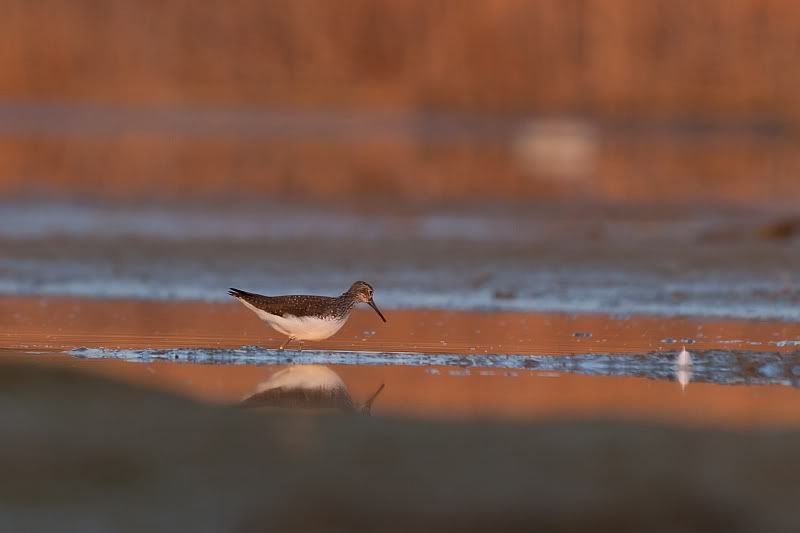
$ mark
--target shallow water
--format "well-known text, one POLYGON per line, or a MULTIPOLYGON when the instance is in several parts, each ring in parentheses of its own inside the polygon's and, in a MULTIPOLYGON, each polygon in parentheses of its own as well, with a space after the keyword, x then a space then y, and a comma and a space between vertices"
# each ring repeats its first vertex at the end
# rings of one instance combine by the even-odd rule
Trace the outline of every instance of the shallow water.
POLYGON ((607 354, 597 353, 553 356, 489 354, 474 355, 439 353, 342 351, 291 351, 265 350, 258 347, 244 347, 237 349, 194 349, 188 348, 123 350, 96 348, 80 348, 68 351, 69 355, 89 359, 117 359, 134 362, 168 361, 218 365, 355 365, 378 366, 451 367, 466 376, 475 371, 480 375, 507 375, 509 370, 532 370, 557 374, 572 373, 584 375, 642 377, 653 379, 703 382, 723 384, 777 384, 800 387, 800 351, 787 353, 710 350, 702 353, 693 353, 690 365, 678 365, 676 355, 668 352, 639 354, 607 354))
MULTIPOLYGON (((432 418, 485 418, 531 420, 554 417, 587 418, 623 418, 684 424, 761 426, 800 425, 800 324, 792 322, 639 316, 577 315, 542 313, 384 309, 389 322, 382 324, 370 310, 357 311, 337 337, 308 345, 303 351, 276 351, 281 339, 238 304, 61 298, 0 298, 0 360, 72 367, 214 403, 239 404, 282 369, 327 367, 340 377, 349 402, 357 406, 385 384, 372 406, 372 414, 432 418), (678 352, 685 346, 691 354, 690 366, 677 367, 678 352)), ((308 379, 305 392, 290 394, 293 403, 310 398, 341 398, 308 379)))
MULTIPOLYGON (((584 419, 616 418, 695 425, 794 426, 800 424, 800 392, 796 391, 797 376, 777 370, 795 364, 799 354, 791 354, 778 366, 774 357, 762 360, 757 355, 755 369, 747 369, 748 356, 738 353, 739 366, 718 362, 728 357, 717 355, 710 361, 701 356, 686 378, 681 376, 669 354, 651 357, 622 356, 618 358, 591 355, 547 358, 519 357, 520 362, 507 361, 513 368, 506 368, 503 361, 491 366, 464 366, 464 357, 407 355, 343 354, 321 352, 267 356, 263 350, 234 350, 211 354, 203 350, 125 351, 86 349, 75 350, 72 357, 45 352, 24 352, 0 349, 0 358, 54 366, 66 366, 195 398, 201 401, 235 405, 256 392, 269 378, 290 364, 308 368, 321 364, 338 374, 356 405, 369 397, 382 385, 386 386, 372 406, 372 414, 432 419, 479 418, 530 420, 557 417, 584 419), (539 367, 524 367, 529 361, 538 361, 539 367)), ((318 397, 325 389, 311 385, 304 394, 318 397)))

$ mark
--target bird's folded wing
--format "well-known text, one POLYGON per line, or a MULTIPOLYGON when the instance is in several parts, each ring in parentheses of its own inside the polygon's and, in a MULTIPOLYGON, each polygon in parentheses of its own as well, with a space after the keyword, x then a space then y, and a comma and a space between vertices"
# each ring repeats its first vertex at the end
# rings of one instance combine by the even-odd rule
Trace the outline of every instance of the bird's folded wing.
POLYGON ((248 303, 254 307, 273 315, 280 316, 292 315, 297 317, 310 316, 320 316, 330 309, 335 298, 320 296, 283 296, 271 297, 234 289, 230 289, 229 294, 248 303))

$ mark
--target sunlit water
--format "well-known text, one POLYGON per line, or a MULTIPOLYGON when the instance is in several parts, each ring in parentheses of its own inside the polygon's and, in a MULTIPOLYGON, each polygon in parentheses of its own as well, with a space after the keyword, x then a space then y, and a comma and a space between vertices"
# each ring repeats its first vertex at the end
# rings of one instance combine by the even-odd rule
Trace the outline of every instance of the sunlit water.
POLYGON ((214 403, 236 405, 263 390, 287 369, 311 369, 299 389, 280 389, 259 398, 258 408, 312 408, 358 413, 379 388, 383 391, 366 409, 374 415, 432 418, 473 417, 536 420, 544 417, 623 418, 681 423, 755 425, 800 425, 800 325, 790 322, 536 313, 384 309, 388 322, 384 324, 369 309, 356 311, 339 334, 325 341, 307 344, 304 350, 276 350, 282 339, 238 304, 61 298, 0 298, 0 360, 69 367, 214 403))

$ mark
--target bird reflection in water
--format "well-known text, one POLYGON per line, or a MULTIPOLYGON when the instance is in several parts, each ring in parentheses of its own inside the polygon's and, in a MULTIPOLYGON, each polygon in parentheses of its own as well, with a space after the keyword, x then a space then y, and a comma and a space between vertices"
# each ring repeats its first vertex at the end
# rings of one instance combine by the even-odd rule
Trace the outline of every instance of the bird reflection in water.
POLYGON ((288 367, 272 374, 269 378, 258 385, 256 391, 241 402, 242 407, 262 410, 273 410, 277 408, 288 408, 309 411, 327 411, 370 415, 372 405, 384 387, 384 383, 363 403, 355 403, 345 384, 339 375, 326 366, 316 365, 297 365, 288 367))
POLYGON ((676 379, 684 392, 686 387, 692 378, 692 366, 693 364, 691 354, 683 347, 676 359, 675 366, 675 373, 676 379))

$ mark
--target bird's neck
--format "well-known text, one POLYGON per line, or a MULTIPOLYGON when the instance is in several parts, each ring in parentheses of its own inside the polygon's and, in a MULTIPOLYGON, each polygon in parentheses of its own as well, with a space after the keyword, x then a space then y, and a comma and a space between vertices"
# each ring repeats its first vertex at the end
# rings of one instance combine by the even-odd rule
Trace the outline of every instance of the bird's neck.
POLYGON ((346 292, 337 298, 339 308, 346 313, 349 313, 355 306, 358 302, 357 297, 353 294, 349 292, 346 292))

